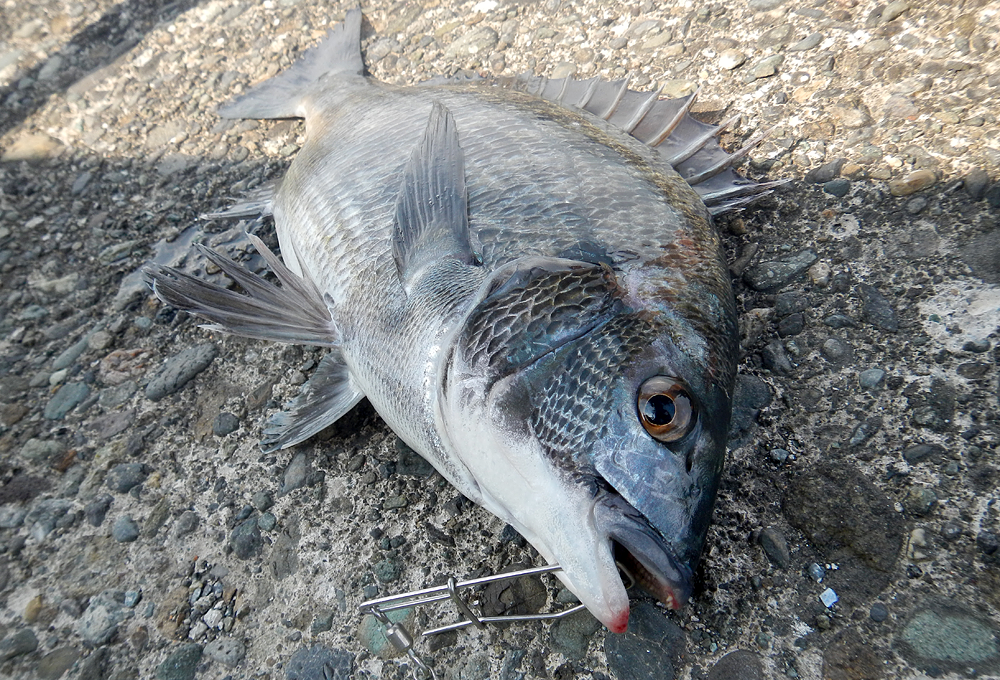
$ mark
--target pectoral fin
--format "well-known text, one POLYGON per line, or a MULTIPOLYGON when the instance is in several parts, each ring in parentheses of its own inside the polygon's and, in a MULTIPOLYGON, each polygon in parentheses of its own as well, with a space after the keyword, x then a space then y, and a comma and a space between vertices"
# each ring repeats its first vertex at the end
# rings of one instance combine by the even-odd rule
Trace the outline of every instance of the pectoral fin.
POLYGON ((320 361, 318 368, 286 411, 275 415, 267 422, 261 446, 265 451, 287 448, 305 440, 329 426, 345 414, 365 396, 355 384, 339 350, 333 350, 320 361))
POLYGON ((278 286, 247 270, 231 260, 207 248, 200 247, 202 254, 242 287, 248 294, 243 295, 169 267, 148 264, 144 273, 155 294, 166 303, 209 320, 207 328, 247 337, 288 343, 324 346, 336 346, 339 342, 339 334, 334 326, 328 305, 312 282, 292 272, 256 236, 247 235, 283 285, 278 286))
POLYGON ((400 280, 407 291, 411 290, 414 283, 428 266, 447 258, 455 259, 470 265, 478 264, 469 230, 464 161, 454 119, 445 106, 435 102, 423 137, 406 166, 397 201, 392 243, 392 250, 400 280))

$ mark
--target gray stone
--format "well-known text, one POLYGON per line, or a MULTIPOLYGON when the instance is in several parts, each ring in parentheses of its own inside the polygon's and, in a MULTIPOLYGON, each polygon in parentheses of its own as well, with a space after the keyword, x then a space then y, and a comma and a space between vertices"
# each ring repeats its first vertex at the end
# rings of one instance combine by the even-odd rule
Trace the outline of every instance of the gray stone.
POLYGON ((898 331, 898 320, 894 309, 888 299, 872 286, 867 284, 863 284, 858 288, 862 299, 864 319, 870 324, 882 330, 893 332, 898 331))
POLYGON ((835 329, 839 329, 856 326, 854 320, 847 316, 842 314, 832 314, 824 319, 823 323, 829 327, 835 329))
POLYGON ((788 375, 795 369, 782 343, 776 339, 769 342, 762 351, 762 360, 765 368, 779 375, 788 375))
POLYGON ((820 166, 809 171, 805 177, 806 181, 819 184, 824 184, 833 180, 839 177, 841 170, 846 163, 846 158, 839 157, 820 166))
POLYGON ((259 527, 255 518, 251 518, 243 521, 234 528, 231 534, 229 541, 234 553, 238 558, 246 560, 261 553, 262 539, 259 527))
POLYGON ((396 447, 398 454, 396 465, 396 473, 400 475, 422 477, 426 477, 434 474, 434 469, 432 465, 397 437, 396 442, 396 447))
POLYGON ((52 361, 52 370, 57 371, 70 367, 89 347, 89 336, 85 335, 82 338, 65 350, 52 361))
POLYGON ((38 642, 37 638, 32 630, 27 628, 22 628, 0 641, 0 660, 4 661, 33 652, 38 646, 38 642))
POLYGON ((271 512, 265 512, 260 515, 257 520, 258 525, 263 531, 270 532, 276 527, 277 519, 271 512))
POLYGON ((452 59, 456 57, 474 55, 482 58, 486 58, 499 41, 499 36, 494 29, 480 25, 471 29, 468 33, 452 42, 445 52, 445 59, 452 59))
POLYGON ((823 191, 838 198, 842 198, 850 192, 851 185, 851 181, 845 178, 839 178, 830 181, 823 184, 823 191))
POLYGON ((285 671, 285 680, 350 680, 353 669, 354 655, 344 650, 318 645, 306 648, 302 648, 293 653, 287 664, 285 671))
POLYGON ((320 633, 332 630, 333 623, 335 615, 333 611, 319 611, 315 616, 310 627, 310 631, 312 635, 316 635, 320 633))
POLYGON ((167 360, 150 381, 145 390, 145 396, 152 401, 157 401, 180 390, 184 385, 209 366, 217 354, 217 347, 211 343, 205 343, 185 350, 167 360))
POLYGON ((876 601, 871 607, 869 613, 870 620, 880 623, 885 621, 888 617, 888 610, 885 604, 876 601))
POLYGON ((265 491, 259 491, 254 493, 251 499, 251 503, 260 512, 264 512, 270 509, 274 505, 274 501, 271 495, 265 491))
POLYGON ((309 470, 308 458, 305 452, 298 452, 290 461, 284 472, 282 484, 278 494, 281 496, 285 495, 296 489, 303 487, 305 485, 309 470))
POLYGON ((586 654, 588 645, 591 638, 602 626, 588 611, 581 611, 559 620, 551 628, 551 641, 553 649, 572 659, 582 659, 586 654))
POLYGON ((202 647, 197 644, 192 643, 183 645, 178 649, 170 654, 156 669, 156 680, 193 680, 203 653, 202 647))
POLYGON ((994 555, 1000 548, 1000 538, 994 533, 988 530, 982 530, 977 534, 976 543, 982 552, 987 555, 994 555))
POLYGON ((59 420, 63 418, 78 405, 85 401, 90 396, 91 390, 85 382, 76 382, 62 386, 46 406, 43 413, 44 417, 51 420, 59 420))
POLYGON ((937 496, 933 490, 925 487, 915 487, 910 489, 906 496, 904 497, 902 505, 907 512, 913 515, 921 517, 930 513, 937 501, 937 496))
POLYGON ((730 423, 730 438, 735 439, 740 437, 751 430, 761 409, 769 405, 772 399, 771 388, 762 380, 754 376, 742 374, 738 375, 733 397, 732 417, 730 423))
POLYGON ((187 535, 193 532, 198 526, 200 522, 200 517, 195 511, 187 510, 179 516, 174 525, 174 534, 179 537, 187 535))
POLYGON ((235 667, 242 661, 246 653, 246 649, 243 643, 236 639, 224 637, 220 637, 209 643, 205 646, 204 651, 205 655, 214 661, 230 667, 235 667))
POLYGON ((784 4, 786 0, 749 0, 749 5, 752 10, 759 12, 770 11, 779 7, 784 4))
POLYGON ((398 560, 391 558, 386 558, 376 562, 373 566, 373 570, 378 581, 382 583, 390 583, 396 581, 402 573, 402 565, 398 560))
POLYGON ((783 63, 784 59, 784 55, 780 54, 776 54, 765 58, 759 61, 753 66, 748 80, 760 79, 773 76, 777 73, 779 68, 783 63))
POLYGON ((46 499, 38 502, 31 508, 25 517, 25 524, 30 527, 30 534, 36 541, 42 541, 53 531, 72 506, 71 501, 64 499, 46 499))
POLYGON ((143 463, 123 463, 114 466, 108 473, 106 480, 106 485, 113 491, 120 493, 127 493, 133 488, 144 482, 148 477, 152 470, 149 466, 143 463))
POLYGON ((829 361, 836 364, 841 364, 847 362, 852 355, 851 346, 839 338, 832 337, 825 340, 821 347, 821 351, 824 357, 829 361))
POLYGON ((139 526, 133 518, 127 515, 122 515, 113 523, 111 534, 116 541, 123 543, 133 542, 137 540, 140 534, 139 526))
POLYGON ((781 293, 775 296, 775 314, 780 317, 787 316, 796 313, 802 312, 809 307, 809 301, 805 296, 799 293, 791 292, 787 293, 781 293))
POLYGON ((786 49, 791 52, 798 51, 805 51, 813 49, 819 45, 823 41, 825 37, 822 33, 814 32, 805 38, 793 44, 786 49))
POLYGON ((944 448, 936 444, 929 444, 921 443, 907 447, 903 452, 903 456, 907 463, 912 465, 925 460, 939 460, 945 452, 944 448))
POLYGON ((769 292, 778 290, 806 271, 819 258, 813 250, 806 249, 796 253, 784 256, 772 261, 760 263, 749 268, 744 274, 744 280, 752 289, 763 292, 769 292))
POLYGON ((0 528, 7 529, 12 529, 20 527, 23 523, 28 512, 27 508, 9 504, 0 505, 0 528))
POLYGON ((764 48, 777 46, 787 44, 791 39, 793 28, 791 24, 783 24, 774 27, 768 30, 758 38, 757 42, 758 46, 764 48))
POLYGON ((101 645, 111 640, 121 623, 132 616, 132 611, 124 607, 124 597, 121 592, 108 590, 103 592, 92 598, 86 609, 77 622, 76 629, 79 635, 86 641, 94 645, 101 645))
POLYGON ((996 661, 1000 655, 1000 647, 997 640, 998 631, 991 624, 974 613, 957 606, 941 605, 919 610, 909 619, 898 639, 905 644, 906 655, 918 662, 938 662, 939 667, 944 664, 971 665, 996 661))
POLYGON ((39 660, 36 670, 38 680, 57 680, 65 674, 80 657, 80 651, 68 646, 58 648, 46 654, 39 660))
POLYGON ((884 370, 876 368, 872 368, 861 372, 859 375, 859 386, 868 391, 879 389, 882 385, 886 375, 884 370))
POLYGON ((972 269, 974 274, 987 283, 1000 283, 1000 229, 995 229, 989 232, 976 236, 963 247, 960 252, 962 260, 972 269))
POLYGON ((765 680, 766 676, 760 656, 747 650, 737 650, 727 654, 718 661, 708 673, 707 680, 765 680))
POLYGON ((790 552, 786 541, 783 535, 776 529, 772 527, 768 527, 760 532, 758 542, 769 559, 777 566, 783 569, 787 568, 791 561, 790 552))
POLYGON ((659 680, 672 680, 677 677, 681 669, 681 661, 686 651, 685 633, 667 618, 661 610, 648 602, 639 602, 633 607, 630 615, 628 632, 621 635, 606 635, 604 645, 608 666, 617 680, 648 680, 653 677, 659 680))
POLYGON ((239 418, 232 413, 222 412, 215 419, 213 423, 213 433, 217 436, 222 437, 232 433, 238 429, 240 424, 239 418))
POLYGON ((42 440, 31 438, 21 447, 21 457, 32 462, 47 466, 57 462, 64 456, 66 449, 65 445, 61 442, 52 440, 42 440))

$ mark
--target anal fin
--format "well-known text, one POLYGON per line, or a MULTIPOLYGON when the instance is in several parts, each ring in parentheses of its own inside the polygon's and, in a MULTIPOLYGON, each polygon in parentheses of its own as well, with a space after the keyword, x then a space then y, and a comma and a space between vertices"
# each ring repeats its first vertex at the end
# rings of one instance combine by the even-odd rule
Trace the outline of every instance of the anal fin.
POLYGON ((365 396, 354 383, 347 366, 339 350, 335 349, 324 356, 314 374, 305 384, 300 393, 291 403, 288 410, 274 415, 268 420, 260 446, 267 451, 286 448, 302 442, 335 422, 357 404, 365 396))

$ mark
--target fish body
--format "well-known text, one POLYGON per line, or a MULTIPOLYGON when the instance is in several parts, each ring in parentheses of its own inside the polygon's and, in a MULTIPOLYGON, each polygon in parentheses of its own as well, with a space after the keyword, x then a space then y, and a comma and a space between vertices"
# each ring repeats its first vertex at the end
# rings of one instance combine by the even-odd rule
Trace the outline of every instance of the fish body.
POLYGON ((618 569, 620 565, 668 606, 680 607, 688 598, 723 466, 737 353, 736 307, 707 201, 720 211, 769 188, 739 180, 712 139, 715 129, 686 117, 686 102, 663 102, 615 83, 522 78, 396 87, 363 76, 358 10, 286 73, 262 84, 220 111, 228 117, 305 117, 306 141, 273 193, 250 202, 273 215, 282 259, 254 240, 283 285, 270 284, 211 251, 205 251, 247 294, 226 290, 169 268, 151 268, 147 274, 161 299, 209 319, 215 328, 252 337, 327 346, 332 348, 289 411, 275 417, 265 430, 265 443, 276 448, 292 446, 330 424, 365 396, 395 432, 465 495, 515 527, 548 561, 561 564, 560 578, 611 631, 625 631, 629 600, 618 569), (671 166, 698 180, 704 174, 700 196, 671 166), (656 146, 647 144, 672 122, 675 130, 656 146))

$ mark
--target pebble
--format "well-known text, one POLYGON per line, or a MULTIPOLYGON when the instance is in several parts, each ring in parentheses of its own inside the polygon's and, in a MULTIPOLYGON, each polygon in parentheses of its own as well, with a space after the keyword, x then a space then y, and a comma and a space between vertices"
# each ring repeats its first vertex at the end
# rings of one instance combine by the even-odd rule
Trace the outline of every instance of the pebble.
POLYGON ((1000 548, 1000 539, 994 532, 987 530, 981 530, 976 538, 976 544, 985 555, 994 555, 1000 548))
POLYGON ((847 316, 842 314, 832 314, 824 319, 823 323, 827 326, 834 329, 839 329, 856 326, 854 320, 847 316))
POLYGON ((55 649, 42 657, 39 661, 36 668, 36 677, 40 680, 58 680, 80 657, 80 651, 68 646, 55 649))
POLYGON ((25 517, 25 524, 30 527, 29 535, 37 541, 43 541, 61 522, 72 506, 72 502, 66 499, 46 499, 38 502, 29 510, 25 517))
POLYGON ((825 37, 822 33, 814 32, 805 38, 791 45, 786 50, 792 52, 801 51, 807 51, 815 48, 823 41, 825 37))
POLYGON ((0 643, 0 660, 4 661, 33 652, 38 646, 38 642, 37 638, 32 630, 28 628, 22 628, 4 638, 0 643))
POLYGON ((267 512, 260 515, 257 520, 258 525, 261 530, 269 532, 275 528, 277 524, 277 520, 276 516, 269 512, 267 512))
POLYGON ((775 339, 769 342, 762 351, 762 359, 764 367, 779 375, 788 375, 795 369, 783 345, 779 340, 775 339))
POLYGON ((109 641, 117 631, 119 624, 132 616, 132 611, 123 607, 123 593, 116 591, 106 590, 91 599, 86 609, 78 620, 76 626, 77 633, 86 641, 94 645, 101 645, 109 641))
POLYGON ((974 168, 964 179, 963 185, 966 192, 972 201, 980 201, 984 196, 989 183, 989 176, 987 172, 980 168, 974 168))
POLYGON ((810 577, 811 578, 818 583, 822 581, 825 575, 825 569, 817 563, 812 563, 807 567, 807 572, 810 577))
POLYGON ((120 543, 124 543, 133 542, 137 540, 140 534, 139 526, 133 518, 127 515, 122 515, 113 524, 111 533, 113 538, 120 543))
POLYGON ((373 571, 378 581, 382 583, 390 583, 396 581, 400 576, 402 572, 402 565, 399 560, 392 558, 386 558, 376 562, 373 566, 373 571))
POLYGON ((929 203, 927 198, 920 196, 907 201, 905 208, 907 212, 912 215, 916 215, 920 213, 928 207, 929 203))
POLYGON ((225 637, 220 637, 207 644, 204 649, 205 655, 210 659, 226 666, 233 667, 237 666, 243 659, 246 653, 246 649, 243 643, 236 639, 225 637))
POLYGON ((963 532, 963 528, 960 523, 953 521, 949 521, 942 524, 941 535, 945 540, 953 541, 960 537, 963 532))
POLYGON ((283 496, 305 485, 309 470, 308 458, 305 452, 298 452, 291 460, 285 470, 281 487, 279 491, 279 496, 283 496))
POLYGON ((881 13, 881 19, 883 23, 888 23, 899 17, 910 8, 910 3, 906 0, 894 0, 893 2, 889 3, 881 13))
POLYGON ((886 374, 884 370, 877 368, 863 370, 859 375, 859 384, 861 388, 870 391, 875 390, 881 387, 884 381, 886 374))
POLYGON ((263 491, 256 491, 251 498, 252 505, 257 508, 258 511, 263 513, 273 507, 274 501, 270 493, 263 491))
POLYGON ((837 178, 839 179, 832 180, 823 184, 823 191, 836 197, 842 198, 850 192, 851 184, 851 180, 844 178, 837 178))
POLYGON ((889 186, 890 193, 894 196, 899 197, 906 196, 930 187, 936 183, 937 177, 934 171, 925 168, 911 172, 902 178, 890 181, 889 186))
POLYGON ((886 101, 882 107, 887 117, 901 119, 913 119, 919 114, 920 110, 913 99, 907 96, 900 94, 892 94, 886 101))
POLYGON ((758 654, 745 650, 737 650, 727 654, 717 661, 707 675, 707 680, 764 680, 768 677, 765 673, 762 660, 758 654))
POLYGON ((201 645, 193 643, 183 645, 178 649, 170 654, 156 669, 156 680, 193 680, 203 653, 201 645))
POLYGON ((844 157, 839 157, 807 172, 805 176, 805 181, 820 184, 825 184, 839 177, 841 170, 847 161, 844 157))
POLYGON ((9 504, 0 505, 0 528, 9 529, 16 529, 22 525, 28 512, 27 508, 9 504))
POLYGON ((831 608, 835 603, 839 601, 839 597, 835 591, 831 588, 827 588, 820 594, 819 599, 827 608, 831 608))
POLYGON ((601 624, 588 611, 581 611, 559 620, 551 627, 550 638, 553 649, 563 654, 569 658, 579 660, 585 657, 590 639, 601 628, 601 624))
POLYGON ((772 460, 777 463, 782 464, 786 462, 791 454, 786 449, 776 448, 770 450, 769 455, 772 460))
POLYGON ((55 420, 61 420, 78 405, 82 403, 90 396, 91 390, 85 382, 76 382, 62 386, 45 407, 43 414, 46 419, 55 420))
POLYGON ((888 610, 885 604, 880 602, 876 602, 870 607, 869 616, 872 621, 879 623, 884 622, 888 617, 888 610))
MULTIPOLYGON (((389 641, 386 635, 386 626, 370 614, 366 614, 362 618, 358 628, 358 640, 364 647, 377 657, 381 659, 396 658, 402 654, 389 641)), ((388 612, 387 617, 392 624, 400 624, 408 630, 412 631, 415 618, 415 612, 413 608, 404 608, 388 612)))
POLYGON ((903 452, 903 457, 907 463, 912 465, 928 459, 937 459, 943 456, 945 449, 939 445, 922 443, 909 446, 903 452))
POLYGON ((848 360, 852 356, 851 346, 839 338, 832 337, 824 341, 821 347, 822 354, 828 360, 833 363, 842 363, 848 360))
POLYGON ((753 66, 749 75, 745 80, 751 82, 754 80, 774 76, 778 71, 784 60, 784 55, 780 54, 776 54, 765 58, 759 61, 753 66))
POLYGON ((775 296, 775 314, 782 317, 803 311, 809 307, 809 302, 807 298, 799 293, 790 292, 788 293, 781 293, 775 296))
POLYGON ((496 31, 489 27, 480 25, 472 29, 468 33, 452 42, 445 52, 444 59, 448 60, 460 56, 481 55, 485 56, 499 43, 499 36, 496 31))
POLYGON ((786 541, 784 537, 778 530, 773 527, 768 527, 760 532, 758 542, 769 559, 777 566, 783 569, 787 568, 791 560, 789 549, 786 541))
POLYGON ((200 518, 196 512, 191 510, 187 510, 182 513, 175 522, 174 529, 175 535, 179 537, 187 535, 193 532, 198 526, 200 522, 200 518))
POLYGON ((753 265, 744 274, 744 280, 752 289, 763 292, 775 291, 785 286, 808 269, 818 258, 814 251, 806 249, 796 253, 784 256, 774 260, 753 265))
POLYGON ((925 487, 915 487, 911 488, 903 500, 903 507, 910 514, 918 516, 925 516, 930 513, 937 501, 937 496, 934 491, 925 487))
POLYGON ((682 670, 682 660, 686 652, 686 639, 683 630, 671 621, 653 603, 639 602, 632 607, 627 633, 620 635, 607 634, 604 640, 604 649, 609 669, 617 680, 648 680, 653 677, 659 680, 674 680, 682 670))
POLYGON ((997 637, 998 633, 993 626, 972 612, 956 604, 948 606, 933 606, 916 612, 904 627, 899 637, 908 647, 906 656, 917 656, 916 660, 925 664, 929 661, 968 665, 997 660, 1000 655, 1000 644, 997 637))
POLYGON ((133 488, 144 482, 148 477, 152 470, 149 466, 143 463, 123 463, 114 466, 109 471, 106 478, 106 485, 113 491, 120 493, 127 493, 133 488))
POLYGON ((52 465, 62 459, 66 451, 66 447, 62 442, 54 440, 40 440, 35 438, 31 438, 21 447, 20 456, 26 460, 46 466, 52 465))
POLYGON ((70 367, 89 347, 89 335, 85 336, 58 355, 52 364, 52 368, 57 371, 70 367))
POLYGON ((255 518, 251 518, 243 521, 234 528, 230 536, 229 544, 232 548, 235 555, 240 559, 246 560, 260 553, 262 544, 262 539, 259 526, 255 518))
POLYGON ((157 401, 180 390, 184 385, 209 366, 218 353, 217 347, 211 343, 204 343, 183 351, 166 361, 149 382, 145 390, 145 396, 152 401, 157 401))
POLYGON ((354 666, 354 655, 348 651, 318 645, 294 651, 285 668, 285 680, 351 680, 354 666))
POLYGON ((773 47, 786 44, 790 41, 793 31, 793 26, 790 24, 781 24, 768 30, 759 37, 757 41, 757 45, 762 48, 773 47))
POLYGON ((719 55, 719 66, 724 69, 729 70, 735 69, 741 65, 746 61, 747 57, 744 53, 738 50, 730 48, 722 51, 719 55))

